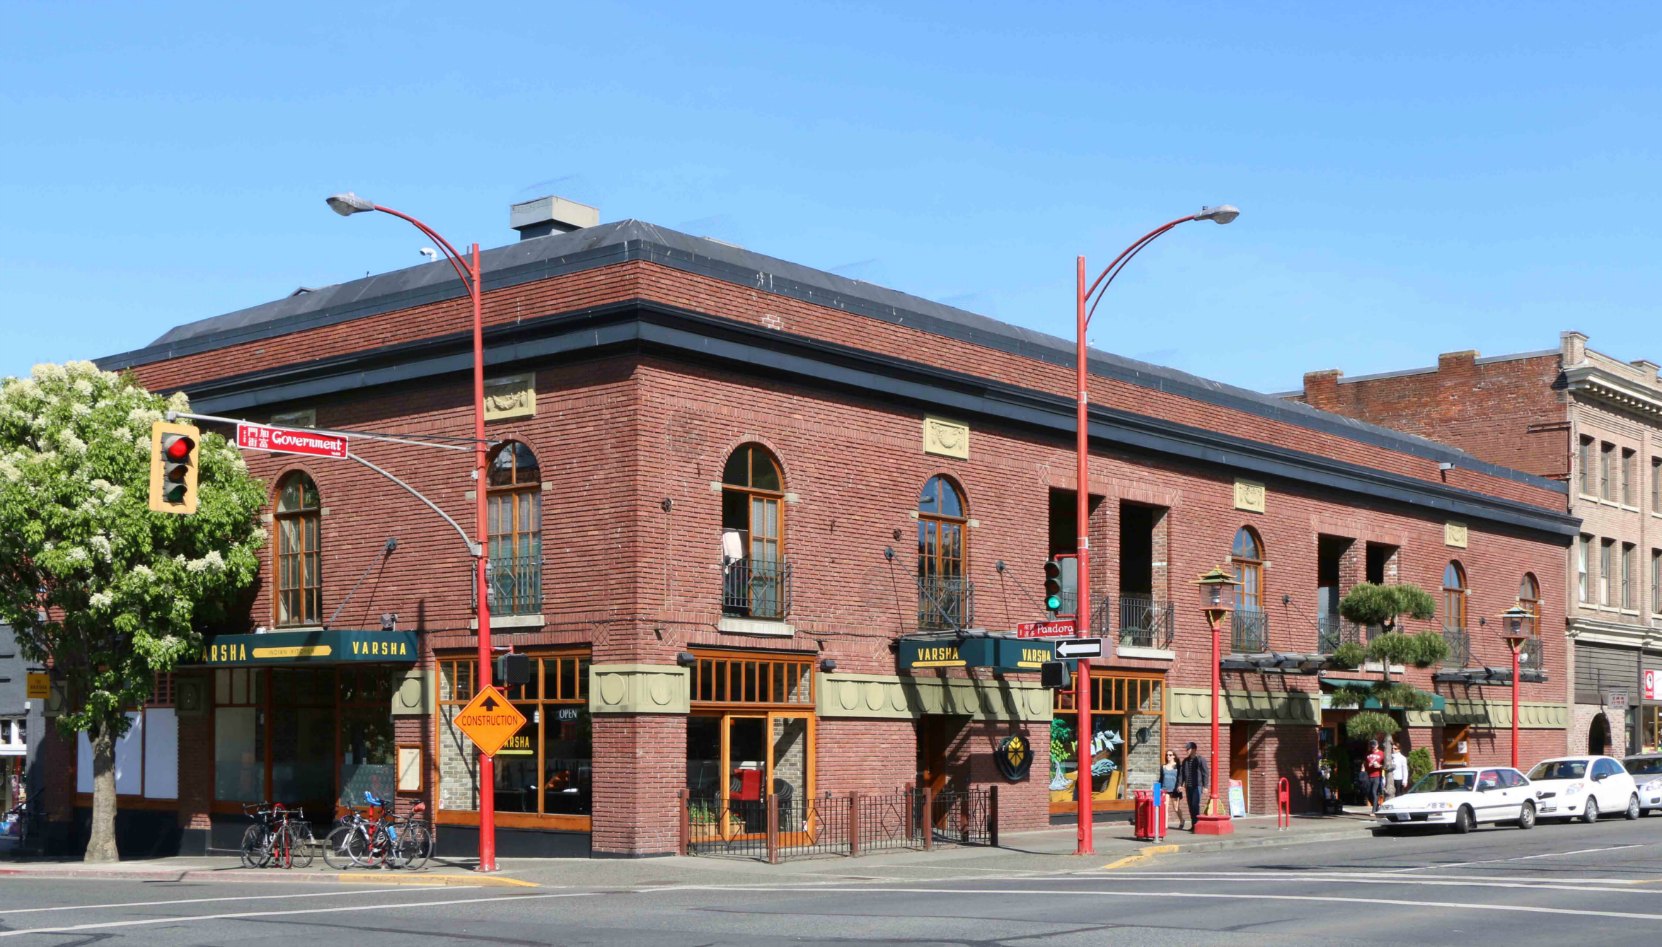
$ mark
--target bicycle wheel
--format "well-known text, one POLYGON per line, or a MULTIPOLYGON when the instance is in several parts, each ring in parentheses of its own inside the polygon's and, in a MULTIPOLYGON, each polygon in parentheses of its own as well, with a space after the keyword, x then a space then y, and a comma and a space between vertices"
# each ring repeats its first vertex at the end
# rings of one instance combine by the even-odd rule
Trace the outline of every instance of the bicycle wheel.
POLYGON ((350 825, 337 826, 326 838, 323 853, 325 862, 329 867, 339 870, 343 870, 363 865, 368 852, 368 840, 360 826, 350 825))
POLYGON ((377 827, 370 841, 370 856, 373 863, 395 869, 404 867, 404 853, 401 849, 403 833, 401 827, 391 827, 384 825, 377 827))
POLYGON ((287 822, 279 829, 276 849, 283 854, 283 868, 307 868, 312 864, 314 857, 313 840, 309 830, 302 822, 287 822))
POLYGON ((430 834, 424 825, 412 822, 400 826, 394 848, 400 867, 410 870, 423 868, 431 856, 432 843, 430 834))
POLYGON ((262 824, 255 824, 248 827, 242 839, 240 850, 241 862, 245 868, 264 868, 271 860, 271 840, 262 824))

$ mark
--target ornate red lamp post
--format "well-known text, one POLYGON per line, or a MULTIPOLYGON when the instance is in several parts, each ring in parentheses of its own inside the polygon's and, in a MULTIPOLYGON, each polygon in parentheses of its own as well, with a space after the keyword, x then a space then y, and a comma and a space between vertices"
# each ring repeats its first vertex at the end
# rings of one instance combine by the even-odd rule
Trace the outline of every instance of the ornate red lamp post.
POLYGON ((1520 652, 1531 636, 1525 629, 1525 625, 1534 615, 1520 603, 1502 613, 1503 630, 1502 639, 1508 644, 1511 655, 1512 706, 1511 711, 1511 766, 1516 770, 1519 759, 1518 755, 1520 670, 1520 652))
MULTIPOLYGON (((476 687, 481 689, 491 684, 492 655, 488 578, 487 442, 485 436, 484 411, 484 367, 482 337, 482 293, 478 244, 474 243, 467 258, 425 223, 408 215, 347 192, 326 198, 329 207, 342 216, 378 211, 407 221, 434 241, 441 248, 468 292, 472 310, 474 466, 476 505, 476 538, 473 544, 478 624, 478 661, 476 687)), ((495 871, 494 768, 492 756, 480 753, 478 759, 479 798, 479 871, 495 871)))
POLYGON ((1205 814, 1195 816, 1194 831, 1198 834, 1220 835, 1233 833, 1233 827, 1227 804, 1218 807, 1216 788, 1221 778, 1219 725, 1221 684, 1220 679, 1221 644, 1221 627, 1234 608, 1238 583, 1232 574, 1220 568, 1215 568, 1197 580, 1202 609, 1207 619, 1211 633, 1211 766, 1208 803, 1205 814))
MULTIPOLYGON (((1087 637, 1091 614, 1088 524, 1089 520, 1088 373, 1087 327, 1104 292, 1128 261, 1155 239, 1184 222, 1210 220, 1221 225, 1233 221, 1241 212, 1230 204, 1204 208, 1198 213, 1173 220, 1144 235, 1125 250, 1087 286, 1085 256, 1076 259, 1076 450, 1077 503, 1076 512, 1077 595, 1073 628, 1076 637, 1087 637)), ((1076 673, 1075 698, 1077 713, 1077 839, 1076 854, 1087 855, 1094 852, 1089 746, 1093 735, 1091 720, 1091 691, 1088 659, 1079 659, 1076 673)))

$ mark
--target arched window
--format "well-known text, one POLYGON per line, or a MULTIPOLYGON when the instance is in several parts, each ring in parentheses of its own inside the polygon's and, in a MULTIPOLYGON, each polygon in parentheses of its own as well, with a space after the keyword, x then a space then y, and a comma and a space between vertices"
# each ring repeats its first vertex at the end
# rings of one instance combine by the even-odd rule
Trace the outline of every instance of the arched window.
POLYGON ((320 533, 321 505, 317 489, 310 476, 295 471, 283 478, 279 485, 274 519, 277 536, 276 565, 276 626, 283 627, 317 625, 321 623, 320 533))
POLYGON ((783 480, 779 463, 764 447, 756 444, 743 444, 729 458, 724 468, 722 517, 724 572, 723 613, 765 620, 781 620, 787 615, 789 602, 788 565, 783 546, 783 480))
POLYGON ((541 612, 542 599, 540 525, 541 492, 540 467, 534 453, 523 443, 511 441, 497 447, 489 460, 487 495, 492 597, 490 605, 493 613, 504 615, 529 615, 541 612))
POLYGON ((1258 535, 1249 527, 1242 527, 1235 534, 1231 552, 1231 563, 1234 577, 1238 583, 1236 609, 1233 614, 1231 649, 1236 652, 1254 653, 1268 650, 1268 617, 1263 608, 1263 571, 1264 547, 1258 535))
POLYGON ((918 534, 919 628, 936 630, 968 627, 973 620, 969 586, 965 578, 967 554, 966 542, 967 512, 962 495, 954 484, 944 476, 934 476, 926 483, 918 501, 918 534))
POLYGON ((1446 566, 1443 581, 1444 602, 1443 621, 1444 629, 1454 629, 1465 630, 1467 622, 1466 576, 1463 569, 1457 561, 1452 561, 1446 566))
POLYGON ((1518 595, 1518 603, 1520 607, 1529 612, 1530 617, 1523 623, 1523 631, 1532 637, 1537 634, 1538 620, 1540 616, 1540 598, 1539 585, 1535 577, 1530 573, 1525 573, 1521 580, 1518 595))

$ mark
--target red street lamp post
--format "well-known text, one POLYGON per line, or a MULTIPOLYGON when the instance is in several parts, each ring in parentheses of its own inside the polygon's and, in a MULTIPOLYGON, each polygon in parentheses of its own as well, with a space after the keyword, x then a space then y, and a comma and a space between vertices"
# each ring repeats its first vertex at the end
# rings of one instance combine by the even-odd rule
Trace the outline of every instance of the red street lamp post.
POLYGON ((1197 581, 1203 610, 1211 630, 1211 765, 1207 814, 1191 814, 1196 834, 1232 834, 1233 827, 1227 804, 1220 808, 1217 804, 1216 788, 1220 778, 1220 691, 1221 629, 1224 619, 1233 611, 1238 583, 1231 574, 1220 568, 1215 568, 1197 581))
MULTIPOLYGON (((1231 205, 1204 207, 1199 213, 1170 221, 1140 238, 1118 256, 1087 288, 1085 257, 1079 256, 1076 262, 1076 369, 1077 595, 1074 620, 1075 637, 1087 636, 1090 613, 1088 434, 1088 361, 1086 335, 1089 321, 1107 288, 1126 263, 1152 241, 1182 223, 1203 219, 1226 225, 1239 215, 1239 210, 1231 205)), ((1075 701, 1077 712, 1077 761, 1075 787, 1078 814, 1076 855, 1088 855, 1094 852, 1089 746, 1092 737, 1089 659, 1078 660, 1075 684, 1075 701)))
POLYGON ((1518 766, 1518 755, 1520 668, 1520 652, 1530 636, 1524 630, 1524 624, 1534 616, 1519 602, 1501 614, 1504 631, 1502 637, 1509 647, 1511 658, 1512 705, 1511 710, 1511 765, 1515 770, 1518 766))
MULTIPOLYGON (((476 504, 476 538, 473 544, 478 623, 478 652, 477 687, 483 689, 491 684, 492 652, 487 564, 488 558, 487 456, 484 420, 484 366, 482 336, 482 296, 478 243, 473 243, 466 258, 445 239, 420 220, 391 208, 375 204, 350 192, 326 198, 331 209, 345 217, 362 212, 378 211, 406 220, 438 244, 466 287, 472 306, 474 473, 476 504)), ((479 871, 495 872, 494 773, 493 758, 481 752, 478 759, 479 799, 479 871)))

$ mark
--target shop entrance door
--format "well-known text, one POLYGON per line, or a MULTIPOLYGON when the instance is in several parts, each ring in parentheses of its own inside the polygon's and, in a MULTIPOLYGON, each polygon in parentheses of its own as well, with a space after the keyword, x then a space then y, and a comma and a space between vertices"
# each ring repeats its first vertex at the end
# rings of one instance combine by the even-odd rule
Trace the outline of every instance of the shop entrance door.
MULTIPOLYGON (((811 716, 799 713, 776 712, 750 715, 731 714, 718 717, 693 717, 689 722, 689 764, 698 763, 709 750, 700 750, 711 730, 719 733, 719 772, 723 775, 717 782, 721 809, 731 814, 722 831, 731 834, 760 834, 766 831, 767 795, 778 796, 779 825, 782 833, 794 833, 808 830, 811 819, 807 808, 812 789, 809 781, 811 716)), ((696 785, 692 787, 695 800, 700 794, 696 785)))
MULTIPOLYGON (((1261 721, 1249 721, 1235 720, 1229 727, 1230 736, 1229 779, 1240 782, 1243 792, 1243 800, 1251 799, 1250 768, 1250 749, 1253 738, 1262 725, 1261 721)), ((1226 782, 1217 787, 1222 804, 1228 807, 1230 784, 1226 782)))
MULTIPOLYGON (((926 714, 919 718, 918 727, 919 740, 918 789, 929 788, 937 798, 944 793, 964 788, 968 785, 967 763, 954 768, 952 746, 960 737, 969 718, 934 714, 926 714)), ((945 828, 950 807, 937 805, 933 820, 938 828, 945 828)))

